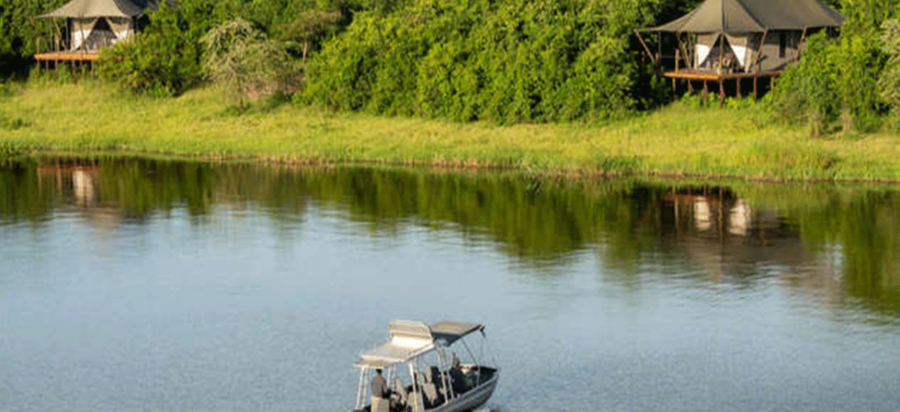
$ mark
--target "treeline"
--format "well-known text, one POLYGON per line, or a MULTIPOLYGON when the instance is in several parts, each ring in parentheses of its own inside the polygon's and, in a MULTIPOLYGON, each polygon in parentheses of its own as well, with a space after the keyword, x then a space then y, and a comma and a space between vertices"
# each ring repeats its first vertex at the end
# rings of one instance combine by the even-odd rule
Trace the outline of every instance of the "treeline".
MULTIPOLYGON (((293 69, 301 87, 290 91, 295 102, 377 114, 440 117, 464 121, 480 119, 503 123, 606 119, 656 107, 671 99, 662 81, 641 59, 642 50, 632 31, 671 20, 696 6, 702 0, 181 0, 175 8, 163 2, 146 29, 131 40, 103 51, 99 65, 101 75, 137 92, 175 96, 213 76, 203 66, 203 36, 215 28, 240 17, 260 32, 250 37, 276 42, 297 62, 293 69)), ((800 64, 790 69, 764 103, 779 120, 810 126, 814 135, 836 130, 873 131, 888 123, 900 128, 900 25, 900 0, 830 0, 848 19, 838 36, 830 38, 821 33, 811 37, 800 64)), ((0 6, 0 71, 8 73, 27 64, 35 49, 35 38, 52 38, 51 25, 34 19, 66 1, 54 0, 40 5, 30 0, 8 0, 0 6)))
POLYGON ((631 0, 563 0, 545 1, 523 0, 410 0, 387 12, 370 11, 358 14, 346 32, 326 44, 321 54, 311 64, 304 97, 310 101, 343 110, 365 110, 377 113, 445 117, 461 120, 486 119, 502 122, 551 121, 614 116, 634 108, 651 96, 636 93, 637 84, 650 81, 651 72, 639 65, 630 46, 633 30, 653 23, 661 1, 631 0))

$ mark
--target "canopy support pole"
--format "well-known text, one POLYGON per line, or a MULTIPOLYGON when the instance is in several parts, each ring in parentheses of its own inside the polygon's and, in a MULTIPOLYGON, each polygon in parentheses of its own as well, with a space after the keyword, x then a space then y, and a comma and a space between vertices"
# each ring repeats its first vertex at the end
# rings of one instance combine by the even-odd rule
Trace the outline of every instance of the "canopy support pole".
POLYGON ((724 107, 725 97, 724 82, 723 78, 720 77, 719 82, 719 106, 720 108, 724 107))
POLYGON ((757 87, 758 81, 758 75, 754 75, 753 80, 753 97, 754 101, 758 100, 758 85, 757 87))
POLYGON ((761 41, 757 48, 756 52, 754 56, 753 68, 754 72, 758 74, 760 71, 758 65, 759 57, 767 39, 768 34, 769 30, 766 26, 761 41))
POLYGON ((799 59, 803 49, 803 44, 804 46, 806 38, 807 34, 808 26, 804 26, 804 27, 798 46, 797 52, 795 56, 794 62, 796 63, 799 59))
POLYGON ((645 51, 656 67, 659 63, 657 59, 650 50, 649 48, 643 39, 638 30, 634 30, 634 32, 636 36, 645 50, 645 51))
POLYGON ((416 369, 411 362, 408 364, 410 373, 411 381, 412 379, 411 394, 417 395, 412 397, 414 400, 413 412, 425 412, 420 409, 421 390, 418 386, 418 378, 416 373, 416 369))
MULTIPOLYGON (((680 33, 676 33, 676 38, 678 42, 678 47, 682 54, 683 55, 681 55, 684 60, 685 64, 688 69, 692 69, 691 64, 688 60, 688 54, 686 49, 685 48, 681 39, 681 33, 679 32, 680 33)), ((676 56, 676 64, 678 60, 676 56)))

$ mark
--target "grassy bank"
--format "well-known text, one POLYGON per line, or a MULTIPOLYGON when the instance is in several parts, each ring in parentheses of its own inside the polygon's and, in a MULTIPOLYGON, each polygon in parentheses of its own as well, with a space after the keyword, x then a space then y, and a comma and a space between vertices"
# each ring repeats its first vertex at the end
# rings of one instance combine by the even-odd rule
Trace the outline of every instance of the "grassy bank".
POLYGON ((195 90, 175 99, 156 99, 124 95, 101 83, 85 82, 78 85, 33 85, 7 90, 0 95, 0 148, 6 153, 36 151, 118 151, 134 153, 186 155, 212 159, 250 158, 269 161, 323 163, 366 162, 464 167, 510 167, 551 173, 728 176, 765 179, 877 180, 900 181, 900 136, 883 134, 812 139, 806 130, 771 124, 757 110, 701 109, 680 103, 651 114, 602 126, 581 124, 500 126, 484 123, 462 124, 436 120, 379 117, 362 114, 340 114, 288 104, 259 103, 239 116, 214 89, 195 90))

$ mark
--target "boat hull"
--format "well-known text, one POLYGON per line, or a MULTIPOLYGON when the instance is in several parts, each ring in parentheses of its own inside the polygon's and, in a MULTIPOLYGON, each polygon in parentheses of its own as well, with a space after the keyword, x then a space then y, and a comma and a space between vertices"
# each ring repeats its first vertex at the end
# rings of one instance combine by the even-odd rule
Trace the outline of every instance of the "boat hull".
POLYGON ((478 387, 467 392, 455 399, 451 401, 432 409, 426 410, 429 412, 463 412, 472 410, 482 405, 491 397, 497 386, 499 378, 499 370, 489 380, 478 387))

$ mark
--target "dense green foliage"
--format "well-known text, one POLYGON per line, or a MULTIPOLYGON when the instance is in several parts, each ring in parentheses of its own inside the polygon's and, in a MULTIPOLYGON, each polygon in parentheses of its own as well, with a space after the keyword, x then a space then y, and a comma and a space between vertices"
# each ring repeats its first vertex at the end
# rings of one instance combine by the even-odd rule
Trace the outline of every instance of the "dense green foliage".
POLYGON ((839 122, 843 131, 872 131, 879 127, 892 101, 884 98, 891 94, 889 81, 880 81, 884 75, 890 76, 890 66, 885 64, 891 53, 882 46, 882 37, 888 38, 887 26, 881 27, 887 19, 900 13, 900 0, 876 0, 857 2, 847 0, 842 2, 842 12, 848 18, 838 37, 830 38, 823 32, 810 37, 800 63, 788 69, 780 81, 772 97, 774 111, 788 121, 809 124, 813 135, 820 135, 839 122))
MULTIPOLYGON (((102 76, 135 91, 157 95, 178 95, 204 80, 202 36, 225 22, 241 17, 301 62, 305 84, 294 100, 338 109, 393 115, 412 115, 466 120, 483 119, 504 123, 605 119, 657 106, 669 99, 666 87, 647 65, 640 64, 641 49, 631 31, 672 19, 699 4, 699 0, 181 0, 175 8, 163 1, 159 11, 152 13, 149 26, 134 38, 102 52, 98 67, 102 76)), ((768 101, 777 118, 809 126, 815 136, 837 129, 867 132, 879 129, 890 111, 900 116, 900 53, 896 20, 900 15, 900 0, 829 0, 848 18, 844 27, 831 37, 822 32, 809 38, 800 63, 788 69, 768 101)), ((27 71, 29 56, 59 33, 50 20, 34 19, 66 1, 56 0, 41 4, 27 0, 9 0, 0 5, 0 74, 27 71)))
POLYGON ((130 90, 161 95, 170 95, 179 93, 198 82, 203 77, 200 63, 201 49, 199 38, 211 28, 211 23, 205 18, 211 10, 212 3, 185 2, 176 8, 163 3, 158 12, 154 13, 149 27, 131 40, 102 50, 98 64, 99 72, 102 77, 116 81, 130 90))
POLYGON ((403 3, 388 12, 369 11, 357 14, 345 33, 326 45, 319 57, 311 63, 305 98, 337 109, 366 110, 377 113, 449 117, 462 120, 489 119, 501 122, 545 121, 614 116, 632 108, 640 97, 631 93, 641 72, 629 47, 632 30, 653 22, 659 1, 570 0, 564 1, 416 0, 403 3))
POLYGON ((43 19, 37 17, 53 10, 66 2, 66 0, 49 0, 45 1, 23 0, 3 0, 0 4, 0 78, 16 73, 22 74, 27 73, 29 60, 39 49, 45 51, 54 37, 55 31, 51 21, 43 19))
POLYGON ((339 10, 352 8, 338 1, 293 0, 184 0, 178 2, 178 8, 163 4, 157 12, 152 13, 149 26, 132 40, 104 50, 101 54, 99 65, 102 76, 117 82, 134 91, 165 95, 177 95, 203 80, 201 37, 215 27, 236 18, 246 19, 265 34, 269 34, 294 20, 301 12, 319 7, 339 10))
MULTIPOLYGON (((893 108, 894 121, 900 123, 900 20, 887 20, 883 25, 884 32, 882 36, 881 48, 883 53, 889 57, 879 82, 879 87, 882 99, 893 108)), ((900 124, 896 124, 894 126, 900 127, 900 124)))

